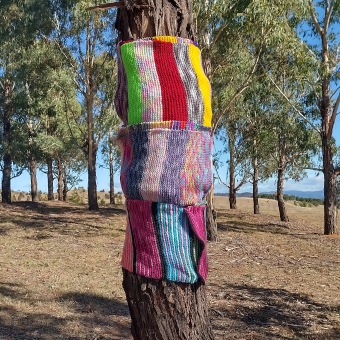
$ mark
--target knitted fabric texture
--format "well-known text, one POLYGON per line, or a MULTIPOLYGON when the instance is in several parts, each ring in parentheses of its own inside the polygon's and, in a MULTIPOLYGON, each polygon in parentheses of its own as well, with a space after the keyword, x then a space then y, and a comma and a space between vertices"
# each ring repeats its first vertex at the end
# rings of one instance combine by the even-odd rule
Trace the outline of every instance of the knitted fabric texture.
POLYGON ((187 207, 183 207, 173 204, 134 200, 127 200, 126 204, 128 216, 127 235, 124 246, 122 264, 125 269, 146 277, 180 282, 193 283, 197 281, 199 277, 206 281, 207 271, 206 238, 204 216, 205 206, 187 207))
POLYGON ((118 45, 118 82, 115 100, 116 110, 124 125, 119 132, 117 140, 122 153, 121 172, 121 185, 126 199, 127 221, 126 234, 122 259, 122 265, 126 270, 150 278, 189 283, 206 280, 208 268, 206 245, 205 208, 205 198, 212 184, 211 138, 211 91, 209 82, 202 69, 200 50, 193 41, 174 37, 155 37, 134 41, 124 42, 118 45))
POLYGON ((191 40, 172 37, 155 37, 120 44, 118 48, 118 86, 115 99, 116 110, 125 125, 152 121, 156 122, 173 120, 182 121, 188 121, 210 127, 212 114, 211 105, 211 90, 209 82, 203 71, 200 50, 191 40))
POLYGON ((160 128, 144 129, 140 125, 139 128, 125 129, 125 134, 121 131, 119 142, 123 151, 121 169, 121 185, 126 198, 140 200, 178 204, 182 206, 203 204, 206 195, 212 184, 211 153, 211 139, 209 131, 194 131, 185 129, 177 130, 160 128))

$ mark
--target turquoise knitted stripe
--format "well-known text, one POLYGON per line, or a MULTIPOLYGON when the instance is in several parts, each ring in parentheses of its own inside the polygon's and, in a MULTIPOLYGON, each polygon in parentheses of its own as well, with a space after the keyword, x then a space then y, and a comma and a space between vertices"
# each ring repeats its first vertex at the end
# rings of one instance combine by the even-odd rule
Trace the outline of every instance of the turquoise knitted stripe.
POLYGON ((128 96, 128 124, 137 124, 142 122, 142 110, 143 106, 142 99, 142 93, 140 77, 138 67, 135 56, 134 51, 134 47, 133 43, 128 43, 121 46, 121 55, 124 65, 126 73, 127 78, 128 96))
POLYGON ((173 281, 192 283, 198 281, 198 276, 195 271, 195 264, 192 258, 189 221, 186 217, 183 207, 161 203, 158 203, 158 223, 160 230, 160 234, 163 256, 165 261, 166 279, 173 281))

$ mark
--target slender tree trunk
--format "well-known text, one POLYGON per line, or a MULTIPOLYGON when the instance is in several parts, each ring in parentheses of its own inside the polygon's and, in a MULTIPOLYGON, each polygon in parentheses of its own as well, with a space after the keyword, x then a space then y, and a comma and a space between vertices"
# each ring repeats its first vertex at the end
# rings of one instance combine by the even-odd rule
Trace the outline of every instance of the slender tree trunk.
POLYGON ((63 201, 63 168, 61 160, 58 158, 57 162, 58 176, 58 187, 57 191, 58 195, 58 201, 63 201))
MULTIPOLYGON (((259 172, 258 167, 257 157, 256 155, 254 156, 253 161, 253 172, 254 170, 253 177, 253 206, 254 214, 259 214, 260 212, 259 204, 258 191, 258 170, 259 172)), ((255 151, 254 149, 255 154, 256 154, 256 139, 254 139, 254 144, 253 142, 254 147, 255 151)))
POLYGON ((4 151, 3 158, 2 184, 2 203, 11 204, 11 183, 12 161, 10 148, 11 146, 11 123, 10 119, 11 113, 11 96, 13 88, 13 84, 9 80, 5 80, 3 87, 4 104, 3 117, 3 135, 2 142, 4 151))
POLYGON ((337 234, 337 203, 336 182, 337 176, 335 172, 333 167, 332 156, 332 152, 331 147, 326 139, 327 145, 323 145, 323 152, 324 174, 324 234, 326 235, 337 234))
POLYGON ((52 159, 48 158, 47 161, 47 171, 48 189, 48 200, 54 200, 53 187, 53 166, 52 159))
POLYGON ((213 204, 214 198, 214 186, 212 186, 207 196, 206 220, 207 236, 207 240, 216 242, 218 237, 217 225, 216 218, 216 212, 214 209, 214 202, 213 204))
MULTIPOLYGON (((163 280, 151 280, 123 269, 123 285, 128 303, 132 320, 132 334, 135 340, 208 340, 213 339, 208 312, 208 306, 206 302, 206 292, 204 283, 189 284, 170 282, 163 280)), ((151 7, 134 7, 134 2, 124 0, 125 7, 119 8, 117 15, 116 27, 119 33, 119 40, 136 39, 161 35, 170 35, 193 39, 192 1, 188 0, 178 1, 162 0, 150 0, 146 1, 151 7)))
MULTIPOLYGON (((320 108, 322 123, 321 131, 323 160, 324 182, 324 234, 328 235, 337 233, 337 217, 336 194, 336 174, 334 170, 332 146, 332 142, 333 124, 330 124, 332 114, 330 80, 331 82, 330 67, 330 62, 329 58, 330 54, 328 39, 327 34, 328 34, 327 29, 322 29, 320 35, 322 42, 322 65, 324 69, 324 77, 322 83, 322 96, 320 108)), ((337 112, 333 112, 333 114, 337 114, 337 112)), ((328 9, 325 11, 329 11, 329 7, 328 9)))
POLYGON ((63 196, 62 198, 64 202, 66 202, 67 194, 68 191, 67 182, 66 170, 65 165, 62 170, 63 176, 62 174, 63 182, 63 192, 62 196, 63 196))
POLYGON ((38 198, 37 185, 37 175, 36 177, 37 166, 36 161, 34 157, 32 157, 29 163, 30 178, 31 184, 31 196, 32 202, 36 202, 40 200, 38 198))
POLYGON ((277 186, 277 190, 276 194, 277 194, 278 205, 280 216, 280 220, 284 222, 289 222, 289 220, 288 216, 286 212, 285 204, 283 196, 284 180, 284 176, 285 168, 284 163, 285 163, 283 155, 280 155, 280 158, 278 170, 277 186))
POLYGON ((97 198, 96 168, 96 159, 97 147, 95 142, 93 120, 93 93, 92 81, 90 71, 88 68, 86 77, 87 79, 87 96, 86 100, 87 104, 87 114, 88 136, 88 153, 87 151, 88 159, 88 198, 89 210, 99 210, 97 198))
POLYGON ((230 160, 229 163, 230 166, 229 171, 229 201, 230 209, 237 209, 236 201, 236 197, 235 178, 235 174, 234 155, 234 146, 233 142, 229 137, 230 160))
POLYGON ((113 160, 114 162, 113 155, 113 146, 111 141, 112 137, 111 134, 111 130, 109 133, 109 167, 110 185, 109 195, 110 197, 110 204, 115 204, 114 194, 114 167, 113 160))

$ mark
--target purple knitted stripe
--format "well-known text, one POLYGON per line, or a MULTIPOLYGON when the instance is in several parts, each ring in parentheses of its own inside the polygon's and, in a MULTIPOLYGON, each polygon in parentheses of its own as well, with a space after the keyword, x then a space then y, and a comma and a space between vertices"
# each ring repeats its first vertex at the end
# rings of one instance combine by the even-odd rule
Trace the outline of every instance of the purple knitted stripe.
POLYGON ((127 79, 125 70, 121 56, 120 49, 121 48, 117 48, 118 73, 117 86, 116 94, 115 95, 114 102, 117 114, 126 126, 128 123, 128 98, 127 83, 127 79))
POLYGON ((147 131, 142 131, 142 130, 132 134, 132 154, 133 160, 131 164, 127 169, 126 176, 126 181, 127 185, 126 188, 126 196, 132 198, 142 200, 143 198, 140 191, 140 184, 142 180, 146 161, 149 149, 148 136, 147 131))
POLYGON ((189 206, 184 208, 184 212, 185 211, 190 221, 191 227, 196 237, 198 238, 200 245, 197 256, 198 258, 198 262, 197 269, 200 276, 205 282, 207 277, 208 271, 208 264, 206 242, 206 237, 205 214, 205 206, 189 206))
POLYGON ((180 172, 184 165, 185 161, 185 152, 183 152, 186 148, 190 137, 189 132, 185 130, 178 131, 173 131, 169 135, 167 146, 167 156, 163 164, 164 169, 167 171, 163 173, 160 180, 160 185, 161 191, 159 194, 159 202, 177 203, 181 201, 181 193, 182 187, 179 176, 180 172))
POLYGON ((145 201, 127 200, 127 210, 129 215, 136 251, 136 261, 135 266, 137 274, 147 277, 158 279, 162 278, 162 265, 159 250, 157 244, 157 239, 155 234, 151 209, 151 202, 145 201))
POLYGON ((203 123, 203 116, 204 108, 202 95, 199 87, 195 71, 193 70, 189 56, 189 44, 174 44, 173 46, 175 58, 177 63, 179 72, 186 91, 187 100, 188 106, 188 121, 190 122, 203 123))

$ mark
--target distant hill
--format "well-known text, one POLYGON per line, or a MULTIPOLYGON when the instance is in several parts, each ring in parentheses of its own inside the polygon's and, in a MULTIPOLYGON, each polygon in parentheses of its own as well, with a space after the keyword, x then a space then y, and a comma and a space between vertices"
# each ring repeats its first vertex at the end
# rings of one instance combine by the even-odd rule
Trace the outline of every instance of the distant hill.
MULTIPOLYGON (((286 190, 288 191, 284 191, 284 194, 291 196, 299 197, 304 198, 309 198, 322 199, 324 198, 324 194, 323 190, 317 191, 306 191, 290 190, 286 190)), ((246 192, 242 193, 237 193, 237 197, 252 197, 252 193, 250 192, 246 192)), ((226 193, 215 193, 216 196, 227 196, 230 194, 226 193)), ((275 192, 262 192, 258 194, 272 194, 275 192)))

